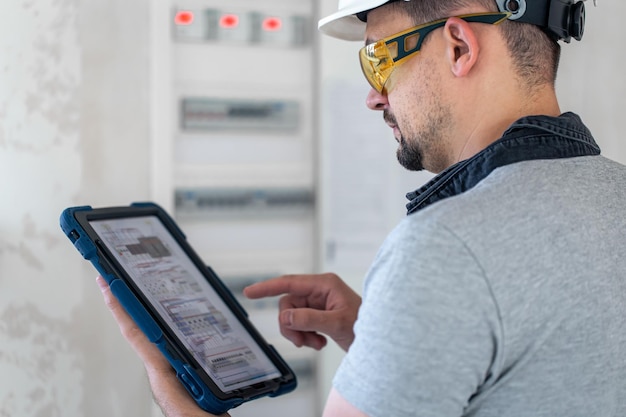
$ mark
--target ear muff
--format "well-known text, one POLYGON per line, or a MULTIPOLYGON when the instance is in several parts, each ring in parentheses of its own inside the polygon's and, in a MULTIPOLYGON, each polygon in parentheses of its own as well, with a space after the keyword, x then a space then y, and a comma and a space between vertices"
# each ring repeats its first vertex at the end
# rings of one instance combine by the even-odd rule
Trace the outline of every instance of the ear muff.
POLYGON ((574 4, 571 9, 570 15, 569 32, 570 36, 579 41, 581 40, 584 33, 585 20, 586 16, 584 2, 580 1, 574 4))
POLYGON ((553 38, 558 41, 562 40, 569 43, 572 37, 577 40, 581 40, 584 32, 585 20, 585 9, 584 0, 535 0, 531 1, 523 0, 496 0, 500 12, 511 12, 509 20, 533 24, 540 27, 553 38))

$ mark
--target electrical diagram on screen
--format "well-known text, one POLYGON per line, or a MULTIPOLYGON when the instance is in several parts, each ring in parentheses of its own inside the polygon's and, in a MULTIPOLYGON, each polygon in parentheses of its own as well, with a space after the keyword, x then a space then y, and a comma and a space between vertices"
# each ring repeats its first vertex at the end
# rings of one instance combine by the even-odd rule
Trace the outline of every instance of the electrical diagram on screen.
POLYGON ((170 319, 172 324, 183 336, 188 348, 204 367, 208 371, 226 387, 234 386, 242 382, 264 377, 268 375, 268 370, 257 367, 259 360, 253 351, 245 341, 240 339, 223 313, 206 296, 201 283, 204 277, 197 277, 181 264, 179 258, 172 255, 175 250, 155 234, 136 228, 115 228, 105 226, 106 232, 101 234, 109 247, 115 250, 117 257, 134 279, 143 292, 159 305, 170 319))

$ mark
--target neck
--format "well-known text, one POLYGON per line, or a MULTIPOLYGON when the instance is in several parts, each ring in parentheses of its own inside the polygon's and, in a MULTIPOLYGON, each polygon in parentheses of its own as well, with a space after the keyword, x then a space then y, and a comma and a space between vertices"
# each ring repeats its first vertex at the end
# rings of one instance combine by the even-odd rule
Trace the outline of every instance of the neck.
POLYGON ((506 96, 497 93, 476 101, 485 105, 478 106, 467 112, 464 118, 463 131, 459 132, 465 139, 458 144, 455 159, 453 163, 470 158, 500 138, 505 131, 517 120, 525 116, 540 115, 557 116, 561 113, 553 86, 543 86, 531 92, 526 89, 501 89, 509 92, 506 96), (517 94, 511 95, 510 91, 516 91, 517 94))

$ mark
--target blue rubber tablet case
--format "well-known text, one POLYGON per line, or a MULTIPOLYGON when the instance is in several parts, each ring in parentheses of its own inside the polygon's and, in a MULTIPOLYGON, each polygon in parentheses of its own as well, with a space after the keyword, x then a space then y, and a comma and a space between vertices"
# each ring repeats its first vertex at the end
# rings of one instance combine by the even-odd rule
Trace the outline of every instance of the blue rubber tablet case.
POLYGON ((211 268, 206 266, 188 243, 185 236, 169 215, 155 203, 135 203, 125 207, 93 208, 89 206, 73 207, 64 210, 60 218, 61 228, 84 258, 90 261, 109 284, 112 292, 151 342, 156 344, 175 370, 178 378, 201 408, 215 414, 221 414, 247 401, 266 396, 278 396, 294 390, 297 384, 295 374, 271 345, 267 344, 248 319, 245 311, 211 268))

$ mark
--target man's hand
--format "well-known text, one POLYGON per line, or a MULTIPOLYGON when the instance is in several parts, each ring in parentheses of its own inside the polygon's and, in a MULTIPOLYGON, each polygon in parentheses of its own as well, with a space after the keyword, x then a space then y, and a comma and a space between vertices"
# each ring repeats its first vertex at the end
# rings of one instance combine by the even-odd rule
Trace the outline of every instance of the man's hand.
POLYGON ((244 289, 244 296, 253 299, 271 296, 283 295, 279 303, 279 321, 281 333, 298 347, 308 346, 319 350, 327 344, 327 338, 319 333, 329 335, 343 350, 347 351, 354 338, 353 328, 361 302, 361 297, 342 281, 337 275, 328 273, 315 275, 287 275, 254 284, 244 289))
MULTIPOLYGON (((137 353, 144 363, 155 400, 167 417, 217 417, 202 410, 188 393, 177 378, 174 370, 158 348, 152 343, 147 338, 120 304, 117 299, 112 293, 108 285, 102 277, 98 277, 97 282, 102 292, 105 302, 118 324, 122 334, 137 353)), ((221 417, 228 417, 227 413, 221 417)))

